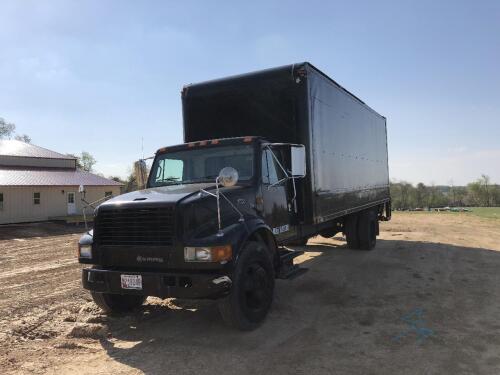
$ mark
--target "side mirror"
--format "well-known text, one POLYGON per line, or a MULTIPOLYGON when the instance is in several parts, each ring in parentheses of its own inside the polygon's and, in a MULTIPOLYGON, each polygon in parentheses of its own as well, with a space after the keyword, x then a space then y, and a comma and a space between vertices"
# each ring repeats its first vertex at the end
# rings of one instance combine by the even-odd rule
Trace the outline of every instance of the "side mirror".
POLYGON ((306 158, 305 147, 302 145, 291 145, 291 173, 292 177, 306 177, 306 158))
POLYGON ((225 187, 229 187, 234 186, 238 181, 238 177, 239 179, 238 173, 236 169, 232 167, 225 167, 220 170, 219 174, 218 179, 221 185, 225 187))

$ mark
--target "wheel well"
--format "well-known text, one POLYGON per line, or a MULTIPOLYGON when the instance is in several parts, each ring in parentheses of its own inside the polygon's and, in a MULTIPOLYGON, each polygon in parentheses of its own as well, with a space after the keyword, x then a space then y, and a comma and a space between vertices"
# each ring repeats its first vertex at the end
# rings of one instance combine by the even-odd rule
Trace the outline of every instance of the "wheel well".
POLYGON ((276 262, 277 256, 277 245, 273 234, 267 229, 261 227, 252 233, 246 241, 260 241, 266 244, 269 250, 271 259, 273 260, 273 263, 276 262))

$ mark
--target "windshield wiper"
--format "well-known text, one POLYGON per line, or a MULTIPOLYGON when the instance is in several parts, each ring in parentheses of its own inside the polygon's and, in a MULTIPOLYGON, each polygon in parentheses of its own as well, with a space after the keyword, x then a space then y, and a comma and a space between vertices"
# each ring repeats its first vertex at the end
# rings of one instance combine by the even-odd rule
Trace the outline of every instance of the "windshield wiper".
POLYGON ((176 185, 172 182, 179 182, 179 178, 177 177, 168 177, 161 180, 162 181, 157 181, 156 184, 158 184, 162 186, 172 185, 176 185))
POLYGON ((190 183, 207 181, 210 182, 215 182, 215 178, 219 177, 217 176, 219 175, 215 175, 211 176, 208 176, 198 177, 191 179, 183 181, 183 183, 190 183))
POLYGON ((213 180, 217 178, 219 176, 217 175, 208 175, 210 176, 205 176, 201 178, 204 179, 208 179, 213 180))

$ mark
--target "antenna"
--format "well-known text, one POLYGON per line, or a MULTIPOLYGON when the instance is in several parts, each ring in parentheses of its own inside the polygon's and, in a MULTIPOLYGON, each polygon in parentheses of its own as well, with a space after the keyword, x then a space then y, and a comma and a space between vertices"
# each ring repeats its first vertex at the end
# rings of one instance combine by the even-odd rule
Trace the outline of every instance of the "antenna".
POLYGON ((145 138, 141 137, 141 147, 142 159, 144 159, 144 139, 145 138))

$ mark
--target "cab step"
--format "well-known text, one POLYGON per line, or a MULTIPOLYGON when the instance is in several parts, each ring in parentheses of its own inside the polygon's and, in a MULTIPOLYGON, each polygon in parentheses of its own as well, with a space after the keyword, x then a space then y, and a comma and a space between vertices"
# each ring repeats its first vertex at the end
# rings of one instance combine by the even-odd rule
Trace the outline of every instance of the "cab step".
POLYGON ((292 280, 302 275, 308 271, 310 269, 306 268, 302 268, 296 265, 295 265, 285 274, 281 274, 281 271, 278 277, 280 279, 288 280, 292 280))
POLYGON ((299 267, 293 263, 293 259, 305 253, 302 251, 292 251, 283 249, 279 251, 280 261, 279 270, 277 276, 278 279, 282 279, 291 280, 296 278, 304 274, 309 269, 299 267))

